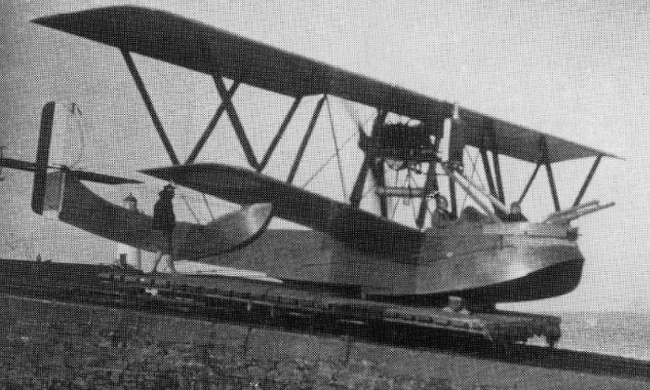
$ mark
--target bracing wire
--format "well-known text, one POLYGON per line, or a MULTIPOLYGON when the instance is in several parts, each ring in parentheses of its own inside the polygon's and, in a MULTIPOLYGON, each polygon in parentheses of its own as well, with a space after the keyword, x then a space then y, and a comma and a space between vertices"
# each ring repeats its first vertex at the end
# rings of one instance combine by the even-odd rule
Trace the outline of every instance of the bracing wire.
POLYGON ((362 121, 358 112, 354 107, 352 102, 346 100, 342 100, 342 104, 345 110, 351 118, 355 123, 360 130, 362 128, 374 117, 370 116, 366 120, 362 121))
MULTIPOLYGON (((394 219, 395 217, 396 212, 399 205, 399 202, 397 201, 395 202, 394 203, 393 208, 391 214, 391 219, 394 219)), ((396 172, 394 183, 394 186, 397 186, 399 178, 399 172, 396 172)))
POLYGON ((346 189, 342 163, 340 155, 340 149, 338 145, 338 141, 336 135, 332 114, 331 105, 329 99, 326 98, 326 101, 328 112, 333 141, 335 149, 335 153, 337 160, 338 167, 342 190, 344 199, 347 199, 347 193, 346 189))
MULTIPOLYGON (((302 186, 302 188, 304 188, 319 175, 324 168, 336 157, 336 154, 332 154, 325 163, 320 166, 317 170, 302 186)), ((358 134, 354 133, 349 137, 345 141, 341 146, 342 149, 344 147, 358 134)))
POLYGON ((79 121, 75 121, 80 126, 73 126, 78 128, 79 133, 80 147, 79 153, 75 161, 71 165, 71 167, 75 167, 80 163, 84 156, 85 150, 85 137, 84 135, 85 123, 82 112, 79 107, 76 103, 71 103, 70 109, 71 116, 66 117, 66 126, 69 128, 74 125, 73 120, 73 116, 75 112, 79 114, 79 121))
MULTIPOLYGON (((464 194, 463 201, 462 200, 461 205, 460 210, 464 209, 469 195, 466 191, 464 194)), ((472 159, 467 150, 465 148, 464 152, 465 156, 466 154, 470 160, 471 163, 472 161, 472 159)), ((473 175, 473 172, 472 173, 473 175)))
MULTIPOLYGON (((411 188, 418 186, 409 169, 407 176, 408 182, 408 187, 411 188)), ((412 200, 410 200, 411 209, 412 209, 414 221, 415 220, 417 219, 417 212, 415 206, 415 202, 412 200)))
POLYGON ((206 206, 207 210, 210 215, 212 221, 214 221, 216 219, 213 213, 209 204, 206 196, 205 193, 201 193, 202 198, 206 206))
MULTIPOLYGON (((485 188, 485 186, 480 174, 479 175, 477 171, 477 167, 479 156, 479 155, 472 157, 469 151, 465 150, 466 155, 469 159, 472 166, 472 171, 470 177, 469 175, 469 180, 470 180, 474 179, 475 174, 478 179, 479 183, 481 187, 485 188)), ((469 194, 465 192, 464 198, 462 204, 461 209, 465 208, 465 206, 469 196, 469 194)))
POLYGON ((190 205, 185 195, 181 194, 180 196, 181 198, 184 202, 188 210, 192 215, 195 220, 198 224, 201 224, 201 222, 196 214, 190 205))
POLYGON ((477 171, 477 167, 479 155, 477 154, 475 157, 473 162, 472 163, 473 170, 471 179, 472 178, 474 177, 474 173, 476 173, 476 176, 479 181, 480 186, 483 188, 485 188, 485 184, 481 176, 477 171))
MULTIPOLYGON (((367 195, 373 191, 376 191, 376 188, 377 186, 373 179, 372 181, 372 185, 367 188, 362 194, 361 199, 365 199, 367 195)), ((366 175, 371 174, 370 172, 367 172, 366 175)))

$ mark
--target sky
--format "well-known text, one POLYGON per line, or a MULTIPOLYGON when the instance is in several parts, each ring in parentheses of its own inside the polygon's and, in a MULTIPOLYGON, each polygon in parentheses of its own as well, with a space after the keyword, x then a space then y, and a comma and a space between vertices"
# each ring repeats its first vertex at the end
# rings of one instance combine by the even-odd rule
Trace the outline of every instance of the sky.
MULTIPOLYGON (((615 154, 623 159, 604 159, 584 200, 616 201, 615 207, 578 220, 580 248, 587 259, 580 287, 568 295, 549 300, 518 304, 510 307, 539 311, 588 310, 646 311, 650 306, 650 228, 649 113, 650 13, 647 1, 549 1, 535 2, 501 1, 425 2, 417 6, 387 1, 270 2, 222 1, 173 2, 133 1, 129 3, 170 11, 314 59, 460 105, 467 108, 615 154)), ((34 160, 40 109, 49 100, 78 102, 82 110, 85 126, 80 167, 147 180, 141 187, 92 187, 115 204, 132 191, 145 211, 151 209, 162 184, 135 171, 169 162, 118 50, 28 22, 35 17, 121 3, 104 1, 7 1, 0 5, 0 87, 3 92, 0 107, 0 145, 6 146, 5 156, 34 160)), ((24 258, 41 252, 45 258, 91 261, 111 255, 114 244, 30 212, 31 175, 3 170, 0 185, 0 257, 24 258)), ((209 77, 135 55, 138 66, 174 146, 182 157, 187 156, 220 101, 209 77)), ((233 99, 257 155, 262 154, 290 105, 290 99, 242 86, 233 99)), ((269 175, 284 178, 316 100, 306 98, 268 167, 269 175)), ((246 164, 229 123, 224 116, 198 160, 246 164)), ((333 151, 329 121, 322 115, 306 153, 310 163, 300 168, 295 183, 305 183, 333 151)), ((571 203, 593 161, 559 163, 554 169, 562 204, 571 203)), ((353 115, 367 121, 371 113, 362 107, 352 108, 332 99, 332 119, 341 142, 355 133, 353 115)), ((541 218, 552 210, 550 197, 541 174, 523 207, 528 216, 541 218)), ((517 197, 534 166, 506 161, 506 196, 517 197)), ((308 188, 341 199, 336 164, 332 163, 308 188)), ((360 155, 351 142, 342 152, 347 191, 351 188, 360 155)), ((208 215, 196 193, 185 195, 204 221, 208 215)), ((211 209, 219 214, 233 207, 210 198, 211 209)))

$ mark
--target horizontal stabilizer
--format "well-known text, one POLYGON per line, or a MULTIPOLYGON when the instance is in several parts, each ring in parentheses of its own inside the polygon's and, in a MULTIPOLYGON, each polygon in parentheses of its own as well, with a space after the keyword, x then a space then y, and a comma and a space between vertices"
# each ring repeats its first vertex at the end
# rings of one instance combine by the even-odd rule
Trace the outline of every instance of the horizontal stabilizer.
MULTIPOLYGON (((69 169, 67 168, 54 168, 64 170, 69 174, 80 180, 112 185, 125 184, 141 184, 142 182, 138 180, 93 172, 69 169)), ((26 171, 35 172, 37 168, 35 163, 26 161, 9 158, 0 158, 0 167, 4 167, 12 169, 16 169, 26 171)), ((49 169, 54 167, 45 167, 49 169)))
POLYGON ((117 176, 110 175, 93 172, 77 170, 72 170, 68 171, 76 178, 80 180, 112 185, 127 184, 139 184, 143 182, 134 179, 130 179, 117 176))
POLYGON ((36 169, 36 164, 31 162, 20 160, 9 158, 0 158, 0 167, 4 167, 8 168, 34 172, 36 169))

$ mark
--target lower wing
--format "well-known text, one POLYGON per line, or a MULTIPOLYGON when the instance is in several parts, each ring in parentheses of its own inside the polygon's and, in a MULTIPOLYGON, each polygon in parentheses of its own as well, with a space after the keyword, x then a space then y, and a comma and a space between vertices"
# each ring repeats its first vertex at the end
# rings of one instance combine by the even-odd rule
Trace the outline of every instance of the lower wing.
POLYGON ((275 216, 321 231, 359 250, 401 256, 411 256, 419 250, 424 235, 419 231, 351 206, 305 190, 270 177, 243 168, 214 163, 201 163, 142 170, 143 173, 165 180, 241 205, 256 203, 272 203, 275 216))

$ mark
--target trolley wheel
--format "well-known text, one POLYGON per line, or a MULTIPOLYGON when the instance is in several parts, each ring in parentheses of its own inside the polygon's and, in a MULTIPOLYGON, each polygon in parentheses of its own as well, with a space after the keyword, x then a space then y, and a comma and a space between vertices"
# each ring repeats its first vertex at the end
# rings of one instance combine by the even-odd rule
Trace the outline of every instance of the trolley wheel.
POLYGON ((546 336, 546 341, 549 349, 555 349, 556 345, 560 338, 560 336, 546 336))

